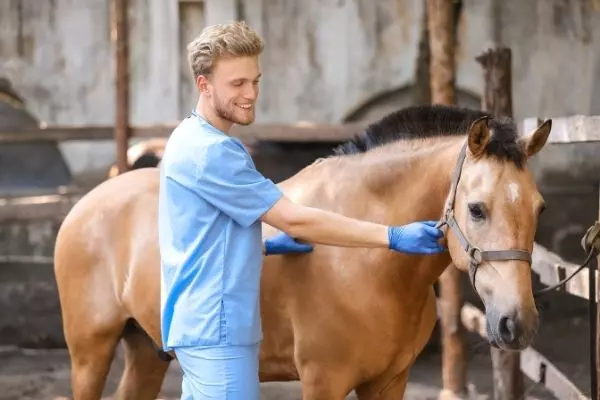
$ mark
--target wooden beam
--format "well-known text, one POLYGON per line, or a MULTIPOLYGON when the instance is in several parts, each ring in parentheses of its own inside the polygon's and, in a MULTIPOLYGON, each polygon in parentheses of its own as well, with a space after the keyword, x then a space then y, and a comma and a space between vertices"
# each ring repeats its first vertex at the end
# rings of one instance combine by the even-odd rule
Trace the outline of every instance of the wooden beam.
MULTIPOLYGON (((516 353, 520 360, 520 370, 526 375, 535 383, 541 384, 559 399, 565 399, 588 400, 588 398, 555 366, 551 362, 532 347, 528 347, 522 351, 516 353)), ((487 340, 486 321, 485 315, 476 307, 466 302, 460 312, 461 322, 466 330, 477 334, 487 340)), ((438 317, 442 317, 440 310, 441 306, 438 299, 438 317)))
MULTIPOLYGON (((244 141, 254 141, 259 140, 289 142, 315 142, 324 141, 339 142, 347 140, 360 133, 367 127, 367 123, 331 124, 305 123, 298 123, 294 124, 253 124, 249 126, 234 126, 230 134, 244 141)), ((113 140, 113 128, 106 126, 82 126, 60 127, 56 126, 47 128, 0 131, 0 143, 34 142, 47 141, 64 141, 113 140)), ((168 137, 175 128, 176 124, 170 125, 136 126, 130 127, 130 137, 147 139, 161 137, 168 137)))
POLYGON ((34 220, 49 219, 62 220, 67 214, 75 203, 84 195, 79 193, 67 194, 58 194, 53 194, 29 196, 13 198, 0 198, 0 222, 15 220, 34 220))
MULTIPOLYGON (((600 255, 598 255, 593 269, 597 274, 594 276, 589 275, 590 270, 584 271, 588 273, 588 277, 595 278, 595 289, 592 294, 594 302, 589 302, 590 322, 589 330, 591 342, 589 351, 591 355, 590 360, 590 378, 591 394, 592 400, 598 400, 598 396, 600 395, 600 365, 598 365, 598 360, 600 360, 600 329, 598 329, 600 325, 600 307, 597 307, 598 299, 598 289, 600 286, 600 279, 596 270, 600 267, 600 255), (595 304, 596 306, 596 310, 592 309, 595 304), (595 338, 593 337, 594 333, 593 330, 595 330, 595 338), (593 316, 593 311, 597 314, 593 316)), ((600 195, 599 198, 599 203, 598 220, 600 220, 600 195)), ((588 285, 593 283, 590 278, 588 285)), ((598 184, 597 191, 600 186, 598 184)))
MULTIPOLYGON (((317 142, 324 141, 339 142, 347 140, 360 133, 367 127, 369 123, 326 124, 306 122, 302 123, 276 124, 266 124, 256 123, 249 126, 234 126, 231 135, 245 141, 253 141, 257 140, 291 142, 317 142)), ((0 143, 36 142, 51 141, 73 141, 114 140, 114 127, 88 125, 84 126, 62 126, 42 127, 34 129, 10 130, 0 131, 0 143)), ((591 116, 587 117, 565 117, 553 118, 553 128, 547 143, 583 143, 600 141, 600 116, 591 116)), ((143 139, 168 137, 178 124, 176 122, 171 124, 159 124, 148 126, 129 126, 129 137, 143 139)), ((524 131, 530 131, 538 126, 538 118, 527 118, 520 123, 524 131)))
MULTIPOLYGON (((460 279, 462 273, 451 263, 439 278, 439 283, 442 314, 440 324, 442 351, 442 391, 453 396, 461 397, 468 396, 466 351, 464 340, 463 326, 460 321, 460 312, 463 303, 460 279)), ((454 0, 427 0, 427 19, 429 35, 430 59, 429 76, 430 74, 431 102, 435 104, 456 105, 456 100, 455 77, 456 77, 454 23, 454 0)))
POLYGON ((540 119, 552 118, 552 127, 548 142, 556 144, 559 143, 566 144, 588 142, 596 142, 600 141, 600 116, 595 116, 573 115, 575 116, 553 118, 555 117, 545 117, 525 118, 522 124, 523 132, 526 133, 531 132, 538 127, 540 119))
MULTIPOLYGON (((482 109, 495 115, 513 117, 512 102, 512 77, 511 52, 509 48, 500 47, 494 49, 490 49, 476 57, 476 61, 482 66, 484 74, 484 94, 482 104, 482 109)), ((493 365, 494 395, 494 400, 509 400, 522 398, 524 393, 524 385, 523 376, 520 370, 520 359, 517 353, 504 351, 504 350, 492 347, 490 351, 493 365)))
MULTIPOLYGON (((532 255, 532 268, 539 276, 540 280, 544 285, 551 286, 558 284, 564 278, 571 275, 579 266, 566 261, 556 254, 550 251, 540 244, 535 243, 532 255)), ((557 291, 565 292, 584 299, 589 299, 589 276, 590 272, 588 268, 584 268, 561 288, 557 289, 557 291)), ((596 270, 595 274, 597 280, 599 275, 596 270)))
POLYGON ((119 173, 123 173, 128 169, 127 156, 127 150, 129 142, 129 59, 128 32, 128 0, 111 0, 111 37, 113 44, 115 59, 114 68, 115 74, 115 120, 114 137, 116 144, 116 150, 117 158, 116 162, 119 173))

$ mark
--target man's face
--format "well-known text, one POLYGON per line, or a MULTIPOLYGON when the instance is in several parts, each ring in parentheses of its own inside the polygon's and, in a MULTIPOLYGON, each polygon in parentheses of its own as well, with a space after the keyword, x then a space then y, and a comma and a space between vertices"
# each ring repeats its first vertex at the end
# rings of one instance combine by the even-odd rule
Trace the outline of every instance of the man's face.
POLYGON ((261 75, 258 57, 230 57, 219 59, 211 75, 207 80, 204 76, 199 77, 197 82, 200 90, 205 92, 216 114, 222 119, 236 124, 245 125, 251 124, 255 118, 255 103, 257 99, 259 90, 259 79, 261 75))

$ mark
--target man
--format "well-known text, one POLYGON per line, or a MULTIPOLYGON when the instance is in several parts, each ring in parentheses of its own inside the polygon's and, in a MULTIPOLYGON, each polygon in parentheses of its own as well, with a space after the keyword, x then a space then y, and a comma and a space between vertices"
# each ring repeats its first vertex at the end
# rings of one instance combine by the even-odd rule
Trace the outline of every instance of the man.
POLYGON ((253 122, 261 73, 258 58, 263 48, 263 41, 244 23, 236 22, 229 25, 209 26, 188 46, 189 60, 199 95, 196 109, 173 132, 166 147, 161 167, 159 214, 159 229, 162 266, 161 321, 163 346, 167 350, 173 349, 183 370, 182 399, 211 399, 258 400, 260 396, 258 378, 258 349, 262 337, 259 303, 259 290, 262 256, 261 221, 286 232, 264 243, 264 254, 308 252, 313 248, 308 244, 296 242, 293 237, 316 243, 341 246, 388 248, 400 252, 432 254, 445 250, 436 242, 443 234, 431 222, 418 222, 396 228, 353 219, 330 212, 295 204, 285 197, 274 183, 259 173, 241 142, 227 135, 233 124, 247 125, 253 122))

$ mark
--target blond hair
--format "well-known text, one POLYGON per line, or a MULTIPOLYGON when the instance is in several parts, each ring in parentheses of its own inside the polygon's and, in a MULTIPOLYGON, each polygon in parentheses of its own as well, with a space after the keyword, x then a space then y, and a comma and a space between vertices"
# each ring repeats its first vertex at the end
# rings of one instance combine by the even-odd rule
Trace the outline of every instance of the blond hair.
POLYGON ((220 57, 230 57, 257 56, 262 53, 264 46, 263 41, 256 32, 249 27, 244 21, 235 21, 229 24, 220 24, 209 26, 203 29, 200 35, 187 45, 188 56, 188 60, 191 71, 195 80, 200 75, 210 75, 220 57))

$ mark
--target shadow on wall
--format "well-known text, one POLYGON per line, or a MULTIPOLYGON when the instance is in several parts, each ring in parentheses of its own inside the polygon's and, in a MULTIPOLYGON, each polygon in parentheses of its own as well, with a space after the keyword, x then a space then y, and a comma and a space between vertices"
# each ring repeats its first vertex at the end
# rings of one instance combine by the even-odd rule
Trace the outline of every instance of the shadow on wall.
MULTIPOLYGON (((17 196, 53 193, 71 184, 71 175, 67 165, 55 142, 36 143, 30 142, 28 143, 3 143, 0 147, 0 196, 17 196)), ((26 109, 24 101, 16 92, 9 81, 4 78, 0 78, 0 130, 17 132, 21 129, 34 129, 38 127, 38 122, 26 109)))
MULTIPOLYGON (((416 88, 413 86, 406 86, 404 87, 395 89, 388 92, 382 93, 367 100, 366 102, 359 104, 349 111, 343 121, 345 123, 369 121, 376 121, 388 114, 399 109, 416 105, 415 98, 415 92, 416 88)), ((480 97, 460 89, 457 89, 457 105, 461 107, 472 108, 477 109, 481 108, 481 101, 480 97)))

